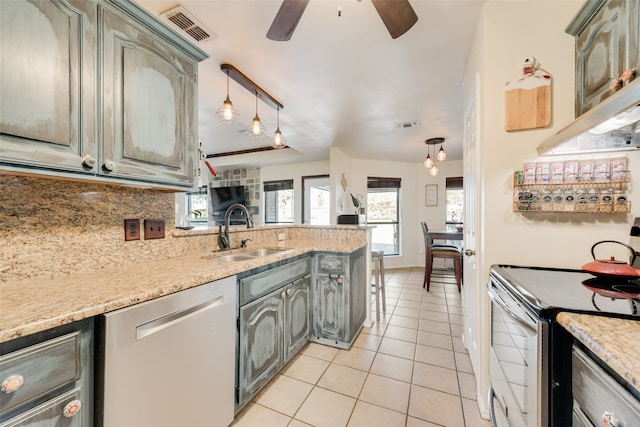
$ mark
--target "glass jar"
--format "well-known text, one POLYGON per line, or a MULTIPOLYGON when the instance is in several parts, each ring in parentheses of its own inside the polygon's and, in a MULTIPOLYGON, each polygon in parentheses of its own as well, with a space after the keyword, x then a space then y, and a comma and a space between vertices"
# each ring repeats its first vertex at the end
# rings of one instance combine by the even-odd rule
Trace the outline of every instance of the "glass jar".
POLYGON ((599 203, 599 212, 612 212, 613 208, 613 193, 611 189, 605 189, 600 192, 599 203))
POLYGON ((594 163, 592 159, 583 159, 579 161, 578 171, 579 177, 579 181, 589 182, 593 180, 594 176, 593 177, 594 171, 594 163))
POLYGON ((578 212, 585 212, 587 211, 588 203, 588 196, 586 190, 582 189, 577 189, 575 195, 576 193, 575 201, 576 199, 575 206, 575 211, 578 212))
POLYGON ((627 212, 627 198, 625 192, 622 190, 615 190, 613 193, 613 208, 614 212, 627 212))
POLYGON ((569 189, 564 191, 563 196, 563 211, 574 211, 575 209, 575 193, 573 189, 569 189))
POLYGON ((564 206, 563 205, 563 199, 564 201, 562 190, 555 190, 552 194, 553 203, 553 207, 552 210, 555 211, 562 211, 564 206))
POLYGON ((588 198, 587 205, 587 210, 590 212, 596 212, 598 209, 600 197, 598 191, 595 189, 591 189, 588 191, 587 198, 588 198))

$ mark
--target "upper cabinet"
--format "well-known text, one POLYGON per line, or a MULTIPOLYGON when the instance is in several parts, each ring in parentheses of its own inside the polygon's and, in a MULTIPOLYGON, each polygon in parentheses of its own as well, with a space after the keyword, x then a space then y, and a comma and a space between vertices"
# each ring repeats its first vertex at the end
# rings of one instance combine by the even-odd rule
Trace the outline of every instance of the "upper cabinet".
POLYGON ((575 82, 576 88, 575 111, 576 117, 586 112, 614 93, 611 87, 612 81, 621 77, 626 69, 637 70, 639 63, 639 44, 640 18, 637 0, 592 0, 585 2, 565 31, 576 38, 575 64, 576 70, 575 82))
POLYGON ((0 112, 0 161, 3 168, 7 165, 28 169, 32 168, 80 173, 92 173, 97 169, 96 78, 97 9, 95 4, 85 0, 55 1, 20 1, 0 1, 0 112))
POLYGON ((198 163, 197 120, 197 63, 208 56, 175 33, 130 0, 53 0, 49 1, 17 0, 0 3, 0 37, 0 68, 2 75, 0 105, 0 165, 9 171, 125 183, 136 183, 159 188, 188 189, 194 185, 198 163))

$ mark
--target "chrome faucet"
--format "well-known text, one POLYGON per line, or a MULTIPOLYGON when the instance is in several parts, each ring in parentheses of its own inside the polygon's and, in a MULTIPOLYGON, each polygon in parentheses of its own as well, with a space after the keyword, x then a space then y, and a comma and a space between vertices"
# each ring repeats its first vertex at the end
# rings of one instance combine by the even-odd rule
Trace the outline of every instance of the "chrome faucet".
POLYGON ((218 243, 221 249, 225 250, 230 248, 229 228, 230 218, 231 215, 234 210, 239 209, 243 211, 246 217, 247 229, 254 228, 254 222, 252 216, 249 212, 245 205, 237 203, 232 205, 226 210, 224 224, 225 222, 224 234, 221 233, 218 239, 218 243))

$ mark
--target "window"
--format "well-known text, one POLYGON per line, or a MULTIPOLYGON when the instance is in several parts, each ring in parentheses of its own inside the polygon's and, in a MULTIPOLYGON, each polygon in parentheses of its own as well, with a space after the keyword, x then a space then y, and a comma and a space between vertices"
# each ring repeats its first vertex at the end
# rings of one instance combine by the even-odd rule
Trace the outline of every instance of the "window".
POLYGON ((302 223, 314 225, 330 225, 330 205, 331 195, 330 190, 329 175, 319 175, 317 176, 302 176, 303 197, 302 202, 303 207, 302 212, 302 223))
POLYGON ((187 197, 186 197, 188 217, 191 224, 196 223, 207 223, 208 219, 208 204, 207 187, 205 186, 200 188, 195 192, 190 192, 186 193, 187 197))
POLYGON ((277 181, 264 182, 265 223, 294 223, 294 201, 293 180, 283 180, 277 181))
POLYGON ((446 228, 449 229, 454 230, 458 227, 463 225, 464 205, 463 177, 446 177, 445 199, 446 219, 446 228))
POLYGON ((372 231, 372 250, 382 250, 385 255, 399 255, 399 214, 400 178, 381 178, 369 177, 367 185, 368 189, 367 194, 367 224, 376 226, 372 231))

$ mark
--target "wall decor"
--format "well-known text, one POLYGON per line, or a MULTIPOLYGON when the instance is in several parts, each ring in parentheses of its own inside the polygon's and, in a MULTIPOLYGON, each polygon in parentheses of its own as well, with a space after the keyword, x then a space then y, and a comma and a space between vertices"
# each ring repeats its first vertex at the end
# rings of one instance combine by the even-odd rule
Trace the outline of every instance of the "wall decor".
POLYGON ((426 206, 429 207, 433 207, 438 206, 438 185, 436 184, 430 184, 426 185, 426 206))

